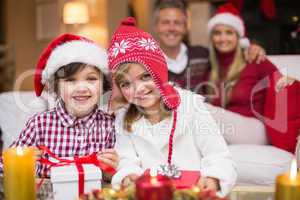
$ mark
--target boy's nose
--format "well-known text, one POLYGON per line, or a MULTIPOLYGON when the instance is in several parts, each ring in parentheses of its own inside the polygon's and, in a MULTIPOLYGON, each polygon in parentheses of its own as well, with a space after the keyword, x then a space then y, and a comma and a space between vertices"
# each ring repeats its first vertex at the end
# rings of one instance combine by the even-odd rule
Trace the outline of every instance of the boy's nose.
POLYGON ((83 82, 78 82, 76 86, 76 90, 79 92, 86 92, 88 89, 89 88, 87 83, 83 82))

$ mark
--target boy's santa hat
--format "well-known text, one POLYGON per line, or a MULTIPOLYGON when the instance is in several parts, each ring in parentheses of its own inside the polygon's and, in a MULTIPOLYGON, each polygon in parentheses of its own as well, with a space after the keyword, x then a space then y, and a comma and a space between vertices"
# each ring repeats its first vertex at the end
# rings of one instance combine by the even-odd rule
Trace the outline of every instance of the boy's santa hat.
MULTIPOLYGON (((108 63, 110 71, 115 72, 122 63, 126 63, 131 62, 138 63, 144 66, 151 75, 154 82, 162 97, 162 99, 165 104, 169 109, 173 109, 177 108, 180 102, 180 98, 178 92, 172 85, 168 83, 168 70, 165 58, 161 49, 158 44, 149 33, 143 31, 137 28, 136 25, 135 18, 129 17, 123 20, 115 32, 110 43, 108 51, 108 63)), ((120 91, 111 91, 115 93, 120 91)), ((112 87, 116 89, 114 90, 119 89, 116 87, 112 87)))
POLYGON ((249 39, 246 36, 246 30, 244 22, 241 17, 238 10, 230 3, 226 3, 218 8, 214 16, 209 20, 208 25, 208 30, 209 36, 216 25, 221 24, 230 26, 235 29, 238 34, 240 38, 240 46, 243 48, 248 48, 250 45, 249 39))
POLYGON ((99 46, 94 42, 84 37, 72 34, 64 34, 59 37, 53 40, 44 50, 40 57, 36 67, 34 83, 35 88, 35 92, 37 96, 41 96, 44 87, 47 82, 53 79, 55 72, 62 67, 71 63, 82 63, 94 66, 98 68, 102 73, 106 74, 108 73, 107 62, 107 55, 105 50, 99 46))

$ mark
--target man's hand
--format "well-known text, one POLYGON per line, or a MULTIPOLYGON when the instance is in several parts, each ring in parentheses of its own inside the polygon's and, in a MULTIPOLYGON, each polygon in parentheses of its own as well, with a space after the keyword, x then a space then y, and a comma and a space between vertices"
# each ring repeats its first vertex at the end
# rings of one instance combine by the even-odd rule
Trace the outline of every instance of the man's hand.
POLYGON ((100 160, 104 163, 111 166, 112 167, 116 169, 119 163, 119 157, 115 150, 113 149, 104 149, 103 151, 98 153, 97 155, 99 160, 100 160))
POLYGON ((260 46, 256 44, 251 44, 250 47, 244 50, 244 56, 245 60, 249 63, 256 62, 258 64, 265 60, 266 58, 266 53, 264 49, 260 46))

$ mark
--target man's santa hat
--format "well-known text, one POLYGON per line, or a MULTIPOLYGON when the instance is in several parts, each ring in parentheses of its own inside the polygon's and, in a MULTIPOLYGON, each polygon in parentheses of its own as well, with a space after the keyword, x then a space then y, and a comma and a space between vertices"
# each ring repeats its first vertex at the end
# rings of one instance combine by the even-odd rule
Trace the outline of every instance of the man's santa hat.
POLYGON ((246 30, 244 22, 241 17, 237 9, 230 3, 226 3, 218 8, 214 16, 209 20, 208 25, 208 31, 209 35, 210 35, 214 27, 219 24, 226 25, 230 26, 235 29, 238 34, 240 38, 240 45, 242 48, 246 48, 250 46, 250 44, 249 40, 246 36, 246 30))
POLYGON ((93 41, 81 36, 70 34, 63 34, 57 38, 52 41, 44 50, 40 57, 36 67, 35 76, 34 82, 35 92, 37 96, 41 96, 44 87, 46 83, 53 79, 55 72, 62 67, 71 63, 82 63, 94 66, 98 68, 102 73, 106 74, 108 73, 107 60, 107 54, 105 50, 99 46, 93 41))

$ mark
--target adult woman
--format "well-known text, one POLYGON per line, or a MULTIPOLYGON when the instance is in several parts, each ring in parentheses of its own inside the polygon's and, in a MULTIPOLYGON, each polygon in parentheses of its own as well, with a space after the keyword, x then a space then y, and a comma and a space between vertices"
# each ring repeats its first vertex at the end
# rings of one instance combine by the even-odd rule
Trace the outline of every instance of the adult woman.
POLYGON ((277 69, 271 62, 266 59, 260 63, 249 63, 245 62, 242 52, 242 47, 246 47, 250 44, 245 35, 245 29, 243 21, 239 16, 237 10, 230 4, 226 4, 218 8, 216 15, 209 20, 208 27, 211 42, 210 51, 211 70, 209 74, 209 87, 206 88, 210 98, 210 103, 215 106, 209 106, 217 122, 222 128, 222 132, 228 144, 246 143, 257 144, 268 144, 263 121, 263 115, 266 91, 267 86, 264 80, 269 75, 273 73, 277 69), (221 106, 226 109, 220 109, 221 106))

